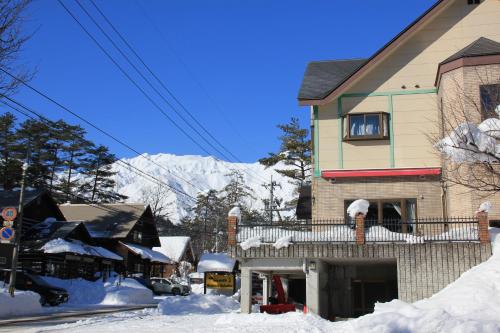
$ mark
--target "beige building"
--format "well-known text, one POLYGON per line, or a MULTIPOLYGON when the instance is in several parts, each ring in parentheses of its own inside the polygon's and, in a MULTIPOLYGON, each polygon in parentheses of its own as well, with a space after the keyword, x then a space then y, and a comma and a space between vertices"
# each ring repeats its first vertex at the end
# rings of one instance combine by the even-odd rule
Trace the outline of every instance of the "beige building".
POLYGON ((307 67, 299 94, 300 105, 310 105, 313 140, 313 176, 311 198, 304 190, 297 209, 308 221, 292 224, 254 225, 240 221, 239 213, 228 217, 228 241, 230 254, 239 261, 241 272, 241 312, 252 312, 252 295, 261 292, 264 304, 270 299, 272 282, 278 274, 286 286, 286 302, 305 305, 309 311, 333 320, 361 315, 372 311, 375 303, 398 299, 411 302, 431 296, 454 281, 463 273, 491 256, 487 213, 474 215, 481 201, 490 200, 494 206, 489 218, 500 219, 500 200, 498 195, 486 197, 479 191, 471 191, 448 180, 456 165, 440 155, 433 145, 463 121, 477 124, 488 118, 498 118, 500 95, 500 0, 441 0, 377 52, 369 58, 311 62, 307 67), (347 207, 354 199, 369 199, 370 205, 367 216, 358 215, 354 222, 345 215, 347 207), (263 287, 257 291, 252 282, 257 276, 263 279, 263 287), (284 238, 289 244, 282 246, 284 238))
MULTIPOLYGON (((493 88, 498 95, 500 80, 500 1, 494 0, 475 1, 461 0, 439 1, 412 24, 372 56, 366 59, 315 61, 308 65, 299 94, 300 105, 311 105, 311 118, 314 146, 314 174, 312 186, 312 219, 344 218, 347 205, 354 199, 363 198, 371 202, 368 218, 380 222, 384 219, 463 216, 472 216, 482 201, 489 200, 493 203, 492 219, 500 218, 500 195, 487 196, 483 193, 471 193, 466 188, 444 181, 443 174, 448 168, 433 146, 433 140, 452 128, 441 126, 442 119, 457 111, 457 106, 465 103, 465 96, 481 106, 483 88, 493 88)), ((499 115, 489 112, 488 117, 499 115)), ((474 121, 481 122, 480 116, 474 121)))

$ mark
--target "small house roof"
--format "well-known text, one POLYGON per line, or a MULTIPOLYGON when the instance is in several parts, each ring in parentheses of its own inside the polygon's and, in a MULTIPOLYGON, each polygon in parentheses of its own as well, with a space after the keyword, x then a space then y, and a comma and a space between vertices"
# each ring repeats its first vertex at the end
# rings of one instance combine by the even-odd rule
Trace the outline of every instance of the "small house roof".
POLYGON ((191 253, 193 253, 191 246, 191 241, 190 237, 186 236, 169 236, 165 237, 159 237, 161 246, 159 247, 154 247, 153 250, 157 251, 163 254, 171 259, 175 262, 179 262, 182 258, 188 248, 191 248, 191 253))
POLYGON ((334 90, 348 77, 366 62, 366 59, 348 59, 346 60, 314 61, 309 63, 306 69, 299 92, 298 99, 321 99, 327 96, 330 92, 334 90))
MULTIPOLYGON (((40 189, 27 189, 24 193, 23 205, 25 209, 31 205, 32 203, 37 202, 37 198, 42 198, 46 200, 45 202, 50 205, 53 209, 52 213, 54 218, 60 221, 64 221, 64 216, 58 207, 57 204, 48 191, 40 189)), ((17 209, 19 204, 20 192, 16 190, 0 190, 0 210, 7 207, 14 207, 17 209)), ((26 211, 25 216, 26 218, 26 211)))
POLYGON ((133 253, 140 256, 143 259, 149 260, 153 262, 167 263, 171 263, 172 262, 170 258, 159 252, 153 250, 149 248, 135 244, 120 242, 122 244, 129 250, 133 253))
POLYGON ((225 253, 204 253, 201 257, 197 267, 197 272, 201 273, 210 272, 233 272, 237 261, 225 253))
POLYGON ((455 60, 463 58, 472 57, 492 55, 496 55, 500 54, 500 43, 484 37, 480 37, 480 38, 476 40, 462 49, 452 55, 440 63, 442 64, 451 62, 455 60))
POLYGON ((123 260, 123 258, 116 254, 108 250, 101 247, 88 245, 80 241, 74 240, 66 240, 59 238, 48 241, 40 248, 45 253, 71 253, 90 256, 99 257, 115 260, 123 260))
POLYGON ((86 227, 93 238, 125 238, 144 213, 146 208, 144 204, 101 204, 97 205, 91 204, 63 204, 59 206, 66 219, 76 221, 84 221, 86 227))

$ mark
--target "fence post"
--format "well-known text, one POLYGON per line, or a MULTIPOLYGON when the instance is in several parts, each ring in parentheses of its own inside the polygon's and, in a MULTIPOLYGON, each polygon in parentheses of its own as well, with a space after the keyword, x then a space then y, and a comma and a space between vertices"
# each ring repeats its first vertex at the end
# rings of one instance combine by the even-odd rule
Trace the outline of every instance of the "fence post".
POLYGON ((490 241, 489 233, 488 229, 489 225, 488 214, 487 212, 478 212, 476 216, 477 216, 478 222, 478 234, 480 243, 489 243, 490 241))
POLYGON ((356 244, 360 245, 365 244, 365 227, 364 229, 365 223, 365 215, 361 213, 358 213, 355 218, 355 228, 356 244))
POLYGON ((228 246, 233 246, 237 245, 237 225, 241 218, 241 215, 239 207, 234 207, 229 213, 227 218, 228 224, 228 246))

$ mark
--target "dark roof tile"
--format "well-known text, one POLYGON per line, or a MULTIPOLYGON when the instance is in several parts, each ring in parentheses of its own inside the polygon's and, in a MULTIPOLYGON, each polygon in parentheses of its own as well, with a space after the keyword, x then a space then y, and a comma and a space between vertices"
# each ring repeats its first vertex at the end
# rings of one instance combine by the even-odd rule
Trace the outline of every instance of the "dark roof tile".
POLYGON ((500 54, 500 43, 484 37, 482 37, 467 46, 441 62, 441 64, 447 63, 461 58, 481 56, 492 55, 500 54))

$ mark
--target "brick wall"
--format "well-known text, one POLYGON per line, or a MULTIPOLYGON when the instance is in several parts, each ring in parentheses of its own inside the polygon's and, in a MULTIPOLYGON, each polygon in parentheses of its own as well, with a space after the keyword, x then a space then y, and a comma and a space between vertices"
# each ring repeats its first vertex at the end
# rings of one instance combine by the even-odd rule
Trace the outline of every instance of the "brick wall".
POLYGON ((417 177, 382 177, 380 178, 348 179, 338 179, 333 183, 321 178, 314 178, 313 183, 313 206, 312 211, 313 219, 320 219, 343 218, 345 213, 345 200, 362 199, 382 199, 417 198, 417 214, 419 218, 426 217, 442 217, 441 196, 441 186, 438 178, 432 177, 421 178, 417 177))

